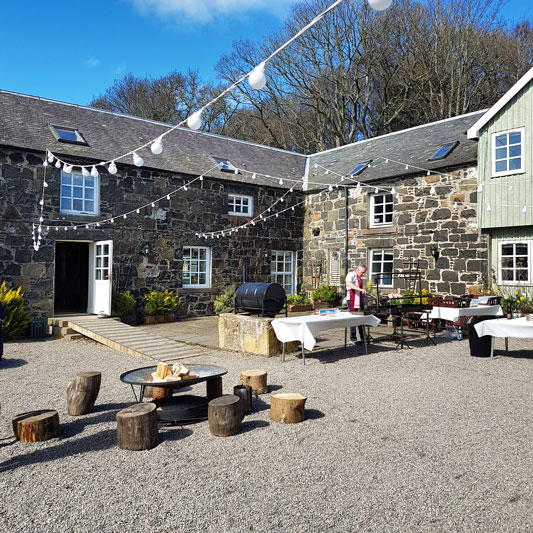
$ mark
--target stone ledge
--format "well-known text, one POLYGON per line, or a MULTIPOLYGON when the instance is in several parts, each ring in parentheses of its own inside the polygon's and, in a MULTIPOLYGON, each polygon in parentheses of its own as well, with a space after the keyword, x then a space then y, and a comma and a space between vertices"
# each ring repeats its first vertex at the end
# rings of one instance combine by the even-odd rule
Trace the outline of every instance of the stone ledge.
POLYGON ((361 230, 361 235, 366 235, 385 234, 394 233, 398 232, 398 228, 394 226, 390 226, 392 227, 369 228, 361 230))

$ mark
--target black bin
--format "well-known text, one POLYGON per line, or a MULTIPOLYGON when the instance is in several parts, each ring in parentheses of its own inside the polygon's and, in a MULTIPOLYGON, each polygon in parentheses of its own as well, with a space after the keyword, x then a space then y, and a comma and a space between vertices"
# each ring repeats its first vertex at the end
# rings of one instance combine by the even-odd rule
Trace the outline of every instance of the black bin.
POLYGON ((493 316, 474 316, 469 322, 469 339, 470 355, 477 357, 490 357, 491 351, 492 336, 487 335, 479 337, 474 326, 478 323, 488 319, 493 319, 493 316))

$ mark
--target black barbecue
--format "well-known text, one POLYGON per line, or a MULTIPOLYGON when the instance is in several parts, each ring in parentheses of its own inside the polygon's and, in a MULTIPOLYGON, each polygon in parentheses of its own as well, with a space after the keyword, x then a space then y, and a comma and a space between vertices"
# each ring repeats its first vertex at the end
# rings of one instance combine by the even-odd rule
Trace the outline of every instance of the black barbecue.
POLYGON ((236 292, 235 299, 235 311, 249 311, 255 313, 263 317, 275 317, 285 305, 286 310, 286 295, 285 291, 281 285, 276 283, 244 283, 239 286, 236 292))

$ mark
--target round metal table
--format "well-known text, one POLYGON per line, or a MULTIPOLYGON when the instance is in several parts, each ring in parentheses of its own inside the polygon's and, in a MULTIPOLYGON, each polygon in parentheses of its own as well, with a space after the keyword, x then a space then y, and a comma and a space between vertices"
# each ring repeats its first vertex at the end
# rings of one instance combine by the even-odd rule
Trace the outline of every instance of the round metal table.
POLYGON ((157 371, 157 366, 143 367, 125 372, 119 377, 122 382, 130 384, 137 402, 143 402, 145 387, 157 387, 173 389, 179 389, 205 381, 207 390, 207 399, 198 396, 182 395, 153 401, 158 407, 157 413, 160 420, 166 422, 176 422, 197 419, 205 419, 207 415, 207 404, 210 400, 222 395, 222 376, 228 373, 226 368, 210 365, 186 365, 190 372, 198 377, 176 381, 153 381, 152 374, 157 371), (140 386, 140 392, 138 398, 133 386, 140 386))

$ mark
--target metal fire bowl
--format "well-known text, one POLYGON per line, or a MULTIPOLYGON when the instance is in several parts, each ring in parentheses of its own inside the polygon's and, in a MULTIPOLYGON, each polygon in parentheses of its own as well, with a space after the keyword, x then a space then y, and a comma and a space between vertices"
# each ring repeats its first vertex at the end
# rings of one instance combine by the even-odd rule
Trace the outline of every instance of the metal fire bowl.
POLYGON ((185 379, 178 381, 167 381, 161 382, 152 380, 151 374, 157 370, 157 365, 154 366, 138 368, 124 373, 119 377, 121 381, 132 385, 157 387, 177 389, 185 387, 227 374, 228 370, 222 367, 208 365, 186 365, 190 372, 198 376, 197 378, 189 379, 185 379))
POLYGON ((153 400, 157 407, 156 413, 157 417, 160 422, 168 423, 189 422, 203 420, 207 419, 208 413, 208 398, 190 395, 179 395, 168 398, 153 400))

